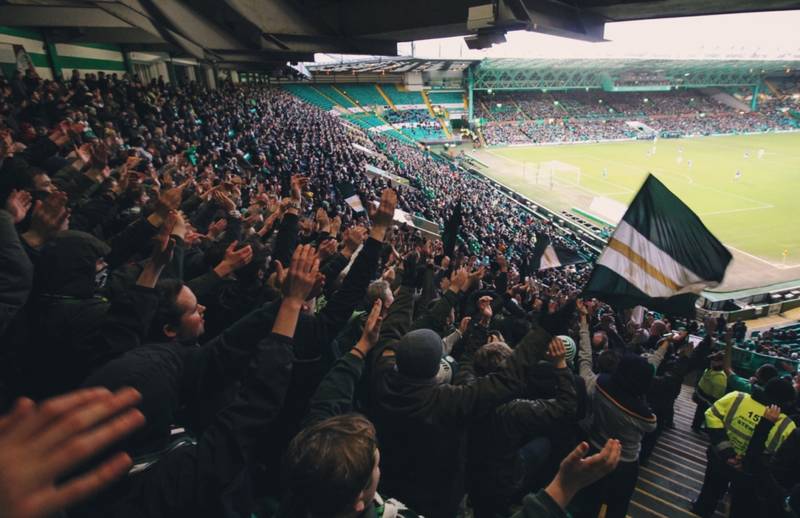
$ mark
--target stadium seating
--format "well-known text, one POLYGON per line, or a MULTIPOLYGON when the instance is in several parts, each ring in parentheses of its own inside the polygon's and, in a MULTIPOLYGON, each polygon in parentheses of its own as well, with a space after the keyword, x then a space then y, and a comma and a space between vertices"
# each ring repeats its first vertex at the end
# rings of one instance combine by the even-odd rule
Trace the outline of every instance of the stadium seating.
POLYGON ((386 101, 377 90, 374 84, 343 84, 341 85, 337 85, 339 89, 363 106, 375 106, 373 105, 383 106, 387 105, 386 101))
POLYGON ((463 94, 460 92, 440 92, 433 90, 427 92, 431 103, 435 105, 440 104, 463 104, 463 94))
POLYGON ((420 92, 416 91, 403 91, 398 88, 397 85, 389 85, 383 87, 384 91, 391 99, 395 105, 421 105, 425 103, 420 92))
POLYGON ((386 124, 380 118, 373 114, 369 113, 357 113, 355 114, 343 115, 342 118, 364 129, 380 126, 386 124))
POLYGON ((404 134, 415 140, 427 140, 444 139, 446 136, 440 127, 420 126, 413 127, 406 127, 401 130, 404 134))
POLYGON ((335 105, 332 99, 321 94, 313 85, 297 84, 290 84, 282 86, 284 89, 303 100, 311 104, 319 107, 325 110, 331 110, 335 105))
POLYGON ((656 92, 645 95, 638 93, 615 93, 596 91, 577 91, 552 93, 534 92, 481 94, 476 98, 475 114, 488 123, 481 130, 485 141, 490 145, 507 144, 594 141, 638 137, 638 132, 625 125, 625 121, 634 120, 643 123, 663 136, 707 135, 770 131, 800 127, 800 118, 793 117, 790 110, 778 110, 775 104, 766 104, 759 112, 743 113, 697 91, 656 92))
POLYGON ((345 108, 356 107, 353 103, 339 92, 333 85, 325 84, 318 84, 313 86, 320 92, 328 98, 337 104, 345 108))

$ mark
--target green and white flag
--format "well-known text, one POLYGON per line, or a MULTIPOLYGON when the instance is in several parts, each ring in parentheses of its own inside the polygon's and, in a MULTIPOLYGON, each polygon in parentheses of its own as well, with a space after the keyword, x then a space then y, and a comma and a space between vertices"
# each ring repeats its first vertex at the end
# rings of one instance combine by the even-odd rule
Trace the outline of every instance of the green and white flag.
POLYGON ((610 238, 603 252, 597 261, 591 277, 584 290, 584 296, 595 297, 619 309, 641 305, 653 310, 676 314, 691 315, 694 311, 694 301, 703 289, 716 286, 723 280, 726 269, 732 258, 731 254, 719 240, 709 232, 697 215, 651 174, 647 178, 610 238))

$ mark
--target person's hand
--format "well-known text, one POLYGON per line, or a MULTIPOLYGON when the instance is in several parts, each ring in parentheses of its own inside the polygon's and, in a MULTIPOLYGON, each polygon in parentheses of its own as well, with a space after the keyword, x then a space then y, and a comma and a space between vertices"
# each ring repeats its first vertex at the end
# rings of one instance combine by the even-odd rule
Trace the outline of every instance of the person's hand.
POLYGON ((175 213, 175 223, 172 230, 172 235, 176 237, 180 237, 184 242, 186 239, 186 235, 188 232, 188 226, 184 214, 180 211, 171 211, 175 213))
POLYGON ((476 270, 472 272, 468 275, 467 283, 462 289, 462 291, 466 292, 470 291, 475 288, 483 277, 485 273, 485 267, 481 267, 476 270))
POLYGON ((272 228, 280 215, 277 211, 272 213, 267 217, 258 233, 261 237, 265 236, 272 228))
POLYGON ((387 267, 381 276, 381 279, 387 282, 391 285, 394 281, 396 277, 396 271, 394 267, 387 267))
POLYGON ((212 195, 213 200, 221 207, 228 212, 235 210, 236 206, 232 199, 220 190, 216 190, 212 195))
POLYGON ((209 238, 205 235, 198 232, 193 228, 189 228, 184 239, 186 246, 190 248, 199 243, 209 238))
POLYGON ((56 146, 60 148, 69 142, 70 138, 68 134, 59 125, 47 136, 56 146))
POLYGON ((141 157, 137 155, 131 155, 133 156, 128 156, 124 165, 125 170, 135 169, 138 165, 141 160, 141 157))
POLYGON ((334 239, 327 239, 322 242, 318 248, 319 257, 321 261, 324 261, 335 254, 338 246, 338 242, 334 239))
POLYGON ((153 249, 148 261, 146 262, 136 281, 136 285, 150 289, 155 288, 165 266, 171 262, 176 242, 173 236, 175 228, 181 218, 179 214, 175 211, 171 211, 164 222, 153 240, 153 249))
POLYGON ((582 320, 587 321, 589 313, 589 309, 586 304, 582 299, 576 299, 575 304, 576 302, 576 307, 579 313, 582 320))
POLYGON ((615 439, 609 439, 601 451, 594 455, 584 458, 589 449, 588 443, 582 442, 561 462, 559 470, 555 478, 545 489, 548 495, 564 510, 577 492, 584 487, 588 486, 612 472, 616 467, 619 461, 621 450, 621 443, 615 439))
POLYGON ((480 321, 481 325, 486 326, 490 324, 493 314, 492 306, 491 305, 493 298, 489 295, 480 297, 477 304, 480 317, 480 321))
POLYGON ((104 169, 108 164, 109 147, 99 140, 90 147, 90 159, 89 164, 92 169, 104 169))
POLYGON ((369 352, 377 343, 383 318, 381 315, 382 309, 382 301, 379 297, 374 303, 363 329, 361 337, 354 348, 358 350, 365 357, 369 352))
POLYGON ((51 239, 58 232, 65 229, 68 225, 69 209, 66 208, 67 200, 67 195, 60 191, 52 192, 44 201, 35 201, 29 230, 23 234, 23 237, 30 246, 34 248, 38 248, 51 239))
POLYGON ((325 275, 321 272, 317 272, 315 280, 311 290, 307 296, 305 300, 309 301, 318 297, 322 294, 325 286, 326 279, 325 275))
POLYGON ((236 250, 238 241, 233 241, 227 248, 223 260, 213 270, 219 277, 223 278, 250 263, 253 258, 253 252, 252 247, 248 245, 236 250))
POLYGON ((461 292, 468 283, 468 279, 469 275, 466 268, 460 268, 451 272, 449 290, 455 293, 461 292))
POLYGON ((136 390, 126 388, 113 393, 103 388, 89 388, 68 393, 37 404, 28 399, 19 399, 10 413, 0 418, 0 515, 4 518, 41 518, 52 515, 88 497, 125 474, 133 463, 126 453, 117 453, 86 473, 64 480, 64 476, 80 467, 88 460, 144 424, 143 414, 132 407, 142 398, 136 390))
POLYGON ((471 322, 472 318, 467 316, 467 317, 462 318, 462 319, 459 324, 458 330, 462 336, 465 335, 468 329, 471 322))
POLYGON ((379 207, 372 217, 372 228, 370 233, 370 237, 382 242, 388 229, 392 223, 393 218, 397 203, 397 194, 391 187, 383 190, 379 207))
POLYGON ((319 259, 315 249, 309 245, 301 245, 296 248, 284 283, 282 287, 283 294, 285 299, 302 304, 308 297, 317 282, 317 275, 319 271, 319 259))
POLYGON ((89 164, 91 160, 91 143, 84 143, 79 147, 75 147, 75 153, 78 159, 84 164, 89 164))
POLYGON ((318 232, 330 232, 330 219, 327 214, 324 208, 320 207, 316 212, 315 217, 318 232))
POLYGON ((331 236, 337 236, 340 230, 342 223, 342 218, 338 215, 332 219, 330 226, 330 231, 329 231, 331 236))
POLYGON ((131 175, 126 172, 123 167, 120 175, 118 180, 114 181, 111 189, 113 193, 117 196, 127 191, 131 179, 131 175))
MULTIPOLYGON (((159 195, 156 205, 154 214, 158 216, 160 220, 156 226, 159 226, 167 216, 170 211, 178 210, 182 200, 183 186, 178 186, 174 188, 162 191, 159 195)), ((156 224, 152 220, 151 223, 156 224)))
POLYGON ((294 201, 299 202, 302 198, 302 192, 304 188, 308 185, 308 178, 300 175, 293 175, 291 178, 291 197, 294 201))
POLYGON ((546 352, 546 357, 553 363, 556 368, 566 368, 567 366, 565 356, 566 358, 566 349, 562 340, 558 337, 553 337, 548 345, 548 349, 546 352))
POLYGON ((765 410, 763 417, 774 424, 778 421, 781 413, 781 408, 777 405, 769 405, 765 410))
POLYGON ((224 232, 227 227, 227 219, 221 218, 215 222, 211 223, 208 228, 208 238, 215 239, 224 232))
POLYGON ((20 223, 26 216, 32 205, 32 198, 29 192, 22 190, 12 190, 5 203, 5 210, 11 214, 14 224, 20 223))
POLYGON ((262 214, 257 210, 253 206, 248 211, 248 215, 243 221, 243 225, 247 227, 253 227, 259 222, 263 220, 262 214))
POLYGON ((176 211, 171 211, 155 238, 154 243, 153 250, 150 257, 151 262, 155 267, 160 269, 166 266, 172 259, 176 241, 172 236, 173 231, 177 223, 178 215, 176 211))

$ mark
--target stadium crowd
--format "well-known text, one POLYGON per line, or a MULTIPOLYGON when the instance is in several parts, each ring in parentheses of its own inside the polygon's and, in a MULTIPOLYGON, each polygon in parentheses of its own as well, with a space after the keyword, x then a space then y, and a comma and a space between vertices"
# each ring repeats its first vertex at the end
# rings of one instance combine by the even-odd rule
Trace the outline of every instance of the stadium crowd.
POLYGON ((757 113, 744 113, 722 104, 700 93, 692 93, 687 91, 643 94, 575 91, 566 93, 497 93, 477 98, 476 114, 487 122, 481 129, 486 142, 491 145, 508 144, 573 142, 635 138, 637 133, 624 125, 625 120, 634 120, 665 136, 681 136, 770 131, 796 127, 791 118, 770 103, 765 103, 757 113))
MULTIPOLYGON (((353 132, 331 116, 277 89, 224 84, 217 90, 133 78, 74 74, 67 82, 42 81, 31 74, 0 83, 0 357, 0 517, 39 517, 65 510, 67 516, 455 517, 467 502, 475 517, 595 517, 604 503, 607 517, 625 517, 641 463, 646 461, 660 432, 670 425, 681 382, 690 369, 715 370, 711 336, 695 349, 687 338, 694 324, 652 314, 620 313, 597 301, 577 298, 592 268, 588 263, 544 270, 531 263, 534 236, 588 254, 579 243, 547 221, 535 219, 486 183, 459 170, 451 162, 395 140, 353 132), (393 220, 397 207, 443 226, 441 241, 393 220), (363 174, 368 164, 410 181, 393 190, 382 177, 363 174)), ((729 483, 741 488, 746 476, 759 475, 759 497, 735 504, 747 517, 797 511, 797 431, 785 414, 795 407, 792 382, 776 377, 738 403, 740 390, 710 402, 705 418, 712 445, 706 485, 696 508, 706 517, 729 483), (764 419, 753 436, 754 455, 742 443, 738 407, 764 419)))

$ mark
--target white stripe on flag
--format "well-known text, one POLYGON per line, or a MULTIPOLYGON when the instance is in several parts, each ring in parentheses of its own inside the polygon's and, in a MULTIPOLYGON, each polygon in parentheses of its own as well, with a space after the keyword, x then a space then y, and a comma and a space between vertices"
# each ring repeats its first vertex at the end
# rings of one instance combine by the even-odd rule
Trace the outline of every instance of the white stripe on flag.
POLYGON ((549 244, 542 255, 539 270, 542 270, 561 266, 561 264, 557 254, 553 246, 549 244))
POLYGON ((345 199, 346 203, 356 212, 365 212, 363 205, 358 195, 355 194, 345 199))
POLYGON ((679 263, 644 237, 633 227, 623 220, 619 224, 598 262, 621 276, 650 297, 669 297, 680 293, 691 292, 698 293, 705 287, 717 284, 702 279, 690 270, 679 263))

